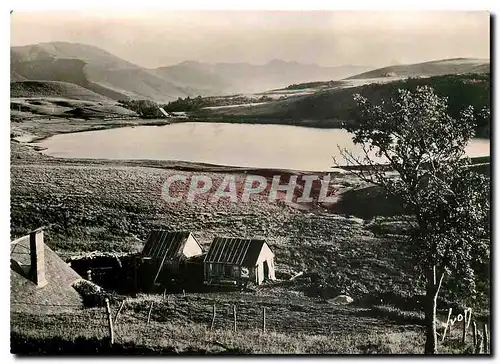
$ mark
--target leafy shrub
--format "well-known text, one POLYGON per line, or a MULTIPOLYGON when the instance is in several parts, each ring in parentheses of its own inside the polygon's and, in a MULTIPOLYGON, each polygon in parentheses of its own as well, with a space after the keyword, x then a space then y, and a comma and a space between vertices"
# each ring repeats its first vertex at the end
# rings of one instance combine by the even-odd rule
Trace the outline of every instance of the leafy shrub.
POLYGON ((89 307, 93 307, 104 306, 105 302, 106 295, 102 288, 95 284, 89 281, 85 280, 81 280, 73 285, 73 288, 81 295, 83 302, 84 306, 89 307))

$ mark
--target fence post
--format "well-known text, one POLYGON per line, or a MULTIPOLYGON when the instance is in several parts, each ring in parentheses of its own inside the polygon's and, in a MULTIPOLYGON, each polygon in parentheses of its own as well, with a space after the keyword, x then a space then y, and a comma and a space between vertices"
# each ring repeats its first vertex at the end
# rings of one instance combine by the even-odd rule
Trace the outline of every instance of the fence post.
POLYGON ((151 314, 153 306, 154 301, 152 301, 150 307, 148 314, 147 323, 149 326, 151 314))
POLYGON ((213 306, 212 319, 211 326, 211 330, 213 330, 215 322, 216 314, 216 306, 214 303, 213 306))
POLYGON ((114 321, 116 325, 116 323, 120 313, 121 313, 122 308, 123 309, 125 302, 125 300, 123 300, 115 316, 115 317, 114 321))
POLYGON ((475 321, 474 320, 472 324, 473 326, 473 340, 474 348, 476 348, 477 344, 477 326, 475 321))
POLYGON ((463 326, 462 339, 462 344, 465 344, 466 340, 467 328, 466 317, 467 319, 467 312, 468 311, 464 310, 463 326))
POLYGON ((264 334, 266 331, 266 309, 267 308, 263 307, 262 314, 262 330, 264 334))
POLYGON ((90 268, 88 271, 87 269, 87 279, 88 281, 92 281, 92 272, 90 268))
POLYGON ((114 343, 114 337, 113 322, 112 320, 110 307, 109 300, 108 298, 105 298, 106 309, 108 320, 109 326, 110 344, 113 345, 114 343))
POLYGON ((237 329, 237 322, 236 309, 236 305, 233 305, 233 312, 234 326, 234 330, 236 333, 237 329))
POLYGON ((489 350, 488 330, 487 325, 488 324, 484 324, 483 333, 483 337, 484 337, 483 341, 484 347, 484 354, 488 354, 489 350))
POLYGON ((449 308, 448 316, 447 321, 443 334, 441 342, 444 342, 445 337, 447 332, 450 320, 450 319, 452 312, 452 308, 449 308))
POLYGON ((139 290, 138 277, 137 257, 135 256, 134 255, 133 260, 134 280, 134 297, 138 297, 137 296, 139 290))
POLYGON ((483 341, 483 336, 478 332, 478 339, 477 345, 475 349, 475 354, 480 354, 482 353, 483 341))

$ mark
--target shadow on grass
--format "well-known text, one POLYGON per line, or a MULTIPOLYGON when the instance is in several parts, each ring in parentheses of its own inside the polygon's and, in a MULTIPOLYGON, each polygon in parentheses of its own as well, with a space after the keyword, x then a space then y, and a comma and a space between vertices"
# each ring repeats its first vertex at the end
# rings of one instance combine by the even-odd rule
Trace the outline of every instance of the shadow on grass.
POLYGON ((351 215, 362 218, 371 218, 375 216, 391 217, 400 215, 404 213, 403 209, 401 207, 401 203, 396 197, 386 194, 381 187, 373 186, 347 191, 342 194, 340 200, 330 208, 330 212, 341 214, 351 215))
POLYGON ((370 309, 365 311, 359 312, 358 315, 363 316, 379 318, 383 319, 387 319, 391 321, 396 324, 405 325, 425 325, 424 315, 422 312, 410 311, 404 311, 400 309, 396 308, 392 306, 375 306, 370 309))
POLYGON ((195 348, 187 348, 180 353, 174 347, 156 348, 137 345, 131 342, 110 346, 108 340, 94 338, 90 339, 86 338, 78 338, 73 340, 69 340, 58 337, 47 339, 28 338, 16 333, 11 333, 11 353, 21 356, 74 355, 140 355, 144 356, 173 355, 204 355, 209 354, 226 355, 249 354, 245 352, 237 349, 224 348, 224 350, 219 352, 213 352, 206 350, 195 348))

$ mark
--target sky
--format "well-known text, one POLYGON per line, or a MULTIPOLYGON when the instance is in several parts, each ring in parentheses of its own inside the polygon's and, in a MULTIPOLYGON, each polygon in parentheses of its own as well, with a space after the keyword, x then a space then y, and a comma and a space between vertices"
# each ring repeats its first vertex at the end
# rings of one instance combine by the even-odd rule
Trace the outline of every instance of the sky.
POLYGON ((87 44, 99 47, 132 63, 151 68, 170 65, 189 60, 211 63, 224 62, 246 62, 254 64, 263 64, 274 59, 327 66, 353 64, 380 67, 395 64, 415 63, 432 60, 461 57, 490 58, 490 14, 483 11, 405 11, 370 11, 173 11, 115 11, 95 10, 91 11, 70 11, 32 12, 14 11, 11 15, 11 45, 16 46, 55 41, 63 41, 87 44))

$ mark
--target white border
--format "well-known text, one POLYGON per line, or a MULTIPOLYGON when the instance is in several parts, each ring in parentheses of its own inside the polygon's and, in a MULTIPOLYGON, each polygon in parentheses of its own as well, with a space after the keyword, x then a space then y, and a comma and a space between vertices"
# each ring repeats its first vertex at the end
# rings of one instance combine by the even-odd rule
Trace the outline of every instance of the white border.
MULTIPOLYGON (((0 36, 2 40, 1 55, 0 59, 1 67, 2 88, 0 88, 2 102, 0 108, 2 119, 0 125, 3 141, 0 145, 0 160, 3 178, 1 180, 0 194, 3 207, 1 211, 0 221, 1 235, 7 240, 10 234, 9 220, 10 188, 9 170, 10 152, 8 142, 10 113, 10 108, 7 103, 8 93, 10 55, 8 45, 10 41, 10 21, 9 10, 55 10, 114 9, 127 10, 150 9, 204 9, 215 10, 220 9, 249 10, 366 10, 487 10, 497 13, 498 1, 477 0, 473 1, 451 1, 421 0, 411 4, 401 1, 343 1, 320 1, 316 0, 300 1, 286 1, 253 0, 245 3, 234 1, 217 1, 187 0, 172 2, 145 0, 127 3, 122 0, 88 0, 78 3, 59 0, 46 0, 42 1, 30 0, 2 2, 2 10, 0 14, 0 36)), ((3 247, 6 251, 1 253, 5 260, 3 266, 5 270, 0 276, 1 292, 3 292, 2 309, 3 321, 0 342, 2 356, 10 362, 14 358, 10 353, 9 337, 10 329, 8 324, 9 310, 8 295, 10 270, 7 259, 7 242, 4 242, 3 247)), ((97 363, 112 360, 104 357, 90 359, 97 363)), ((275 358, 252 358, 261 361, 272 362, 275 358)), ((494 342, 492 346, 498 349, 496 333, 493 333, 494 342)), ((300 357, 300 361, 306 362, 317 359, 300 357)), ((495 128, 494 138, 498 140, 499 126, 495 128)), ((498 105, 498 96, 495 92, 493 105, 498 105)), ((343 362, 348 359, 331 357, 332 360, 343 362)), ((500 226, 497 213, 493 226, 500 226)), ((158 360, 178 361, 174 358, 162 358, 158 360)), ((492 282, 496 282, 498 269, 496 269, 492 282)), ((436 362, 443 358, 425 358, 436 362)), ((495 112, 494 124, 497 123, 497 112, 495 112)), ((496 261, 496 247, 492 261, 496 261)), ((47 358, 48 361, 60 360, 56 358, 47 358)), ((496 161, 494 178, 497 179, 496 161)), ((496 58, 492 55, 492 61, 496 64, 496 58)), ((78 359, 74 362, 84 361, 86 359, 78 359)), ((496 309, 494 319, 499 314, 496 309)), ((241 360, 233 358, 227 361, 241 360)), ((495 320, 494 328, 498 327, 495 320)), ((497 80, 495 76, 495 85, 497 80)))
POLYGON ((121 9, 177 9, 240 10, 492 10, 495 6, 495 0, 458 1, 428 0, 416 1, 412 3, 400 1, 380 0, 375 2, 368 0, 339 0, 335 1, 321 0, 296 1, 260 0, 255 0, 243 2, 223 0, 208 1, 200 0, 169 1, 153 0, 146 0, 139 2, 128 2, 117 0, 89 0, 80 3, 74 2, 67 2, 60 0, 48 0, 41 2, 34 0, 21 0, 11 4, 11 8, 19 10, 47 10, 58 9, 62 10, 71 9, 121 9))

